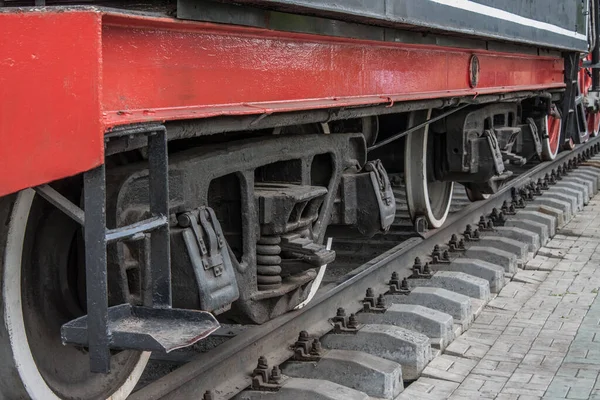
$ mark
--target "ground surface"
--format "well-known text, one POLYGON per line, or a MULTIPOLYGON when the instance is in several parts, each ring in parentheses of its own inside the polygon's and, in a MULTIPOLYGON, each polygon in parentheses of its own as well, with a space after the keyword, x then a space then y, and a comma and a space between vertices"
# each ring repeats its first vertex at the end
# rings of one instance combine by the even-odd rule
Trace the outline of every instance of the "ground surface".
POLYGON ((419 379, 412 384, 399 396, 397 400, 479 399, 517 400, 544 399, 600 399, 600 298, 598 294, 600 287, 600 193, 551 239, 538 253, 486 307, 471 327, 451 344, 443 354, 432 361, 419 379))

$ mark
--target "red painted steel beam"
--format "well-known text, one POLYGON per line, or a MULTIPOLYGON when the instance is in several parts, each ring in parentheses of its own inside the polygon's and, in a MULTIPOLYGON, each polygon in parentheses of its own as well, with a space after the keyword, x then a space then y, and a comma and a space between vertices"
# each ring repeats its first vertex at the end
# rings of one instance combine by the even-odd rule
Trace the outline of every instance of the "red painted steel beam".
POLYGON ((104 160, 103 143, 104 123, 102 119, 100 99, 101 85, 101 14, 90 12, 65 13, 15 12, 0 12, 0 103, 0 196, 28 187, 45 183, 90 169, 101 164, 104 160))
POLYGON ((411 100, 563 87, 563 59, 556 57, 524 55, 465 49, 338 38, 116 13, 88 9, 14 13, 0 13, 0 36, 12 38, 0 43, 0 158, 0 195, 81 172, 103 163, 102 133, 116 126, 140 122, 201 118, 223 115, 243 115, 386 103, 411 100), (477 87, 469 86, 469 62, 474 53, 480 60, 480 75, 477 87))

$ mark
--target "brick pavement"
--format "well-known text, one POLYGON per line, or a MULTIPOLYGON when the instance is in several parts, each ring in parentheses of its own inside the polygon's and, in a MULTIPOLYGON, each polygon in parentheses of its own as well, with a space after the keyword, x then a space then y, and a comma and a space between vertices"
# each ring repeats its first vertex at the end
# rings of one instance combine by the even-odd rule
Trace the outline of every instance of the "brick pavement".
POLYGON ((415 400, 428 399, 496 399, 500 400, 561 399, 600 399, 600 299, 597 294, 600 288, 600 195, 598 195, 564 227, 538 253, 488 305, 467 331, 453 342, 442 355, 433 360, 425 370, 422 377, 406 389, 403 395, 415 400))

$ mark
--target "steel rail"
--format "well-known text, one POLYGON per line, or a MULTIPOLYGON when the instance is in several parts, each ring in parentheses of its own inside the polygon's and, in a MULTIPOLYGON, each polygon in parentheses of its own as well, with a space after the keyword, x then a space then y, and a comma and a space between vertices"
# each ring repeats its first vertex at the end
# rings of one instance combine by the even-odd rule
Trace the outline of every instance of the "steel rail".
POLYGON ((293 356, 291 348, 301 330, 306 330, 312 336, 321 336, 333 328, 329 319, 335 315, 337 307, 344 307, 348 313, 362 310, 362 299, 367 288, 372 287, 376 293, 388 290, 387 283, 393 271, 397 271, 401 277, 410 275, 414 257, 430 254, 434 244, 446 243, 454 233, 463 231, 466 224, 477 224, 481 215, 489 215, 493 208, 499 208, 504 201, 511 201, 511 188, 518 188, 534 179, 543 178, 545 174, 595 146, 600 146, 600 136, 578 146, 572 151, 560 153, 554 161, 543 162, 515 178, 488 200, 476 202, 449 216, 444 227, 428 232, 421 237, 411 238, 352 271, 335 283, 322 287, 311 303, 302 309, 285 314, 265 324, 251 328, 208 352, 200 354, 183 366, 134 393, 130 398, 135 400, 201 398, 207 390, 212 390, 216 399, 229 399, 249 386, 252 372, 259 356, 266 356, 270 365, 279 364, 293 356))

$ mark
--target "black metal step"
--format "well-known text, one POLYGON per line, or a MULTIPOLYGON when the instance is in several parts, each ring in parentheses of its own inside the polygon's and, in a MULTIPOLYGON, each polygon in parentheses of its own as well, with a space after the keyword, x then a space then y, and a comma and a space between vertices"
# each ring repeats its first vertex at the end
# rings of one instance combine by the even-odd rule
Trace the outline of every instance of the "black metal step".
MULTIPOLYGON (((211 313, 202 311, 182 309, 164 308, 154 308, 123 304, 108 308, 109 349, 131 349, 145 351, 163 351, 167 353, 177 349, 189 346, 208 336, 219 328, 220 324, 211 313)), ((62 326, 61 335, 63 344, 68 344, 84 346, 88 346, 88 315, 70 321, 62 326)))

